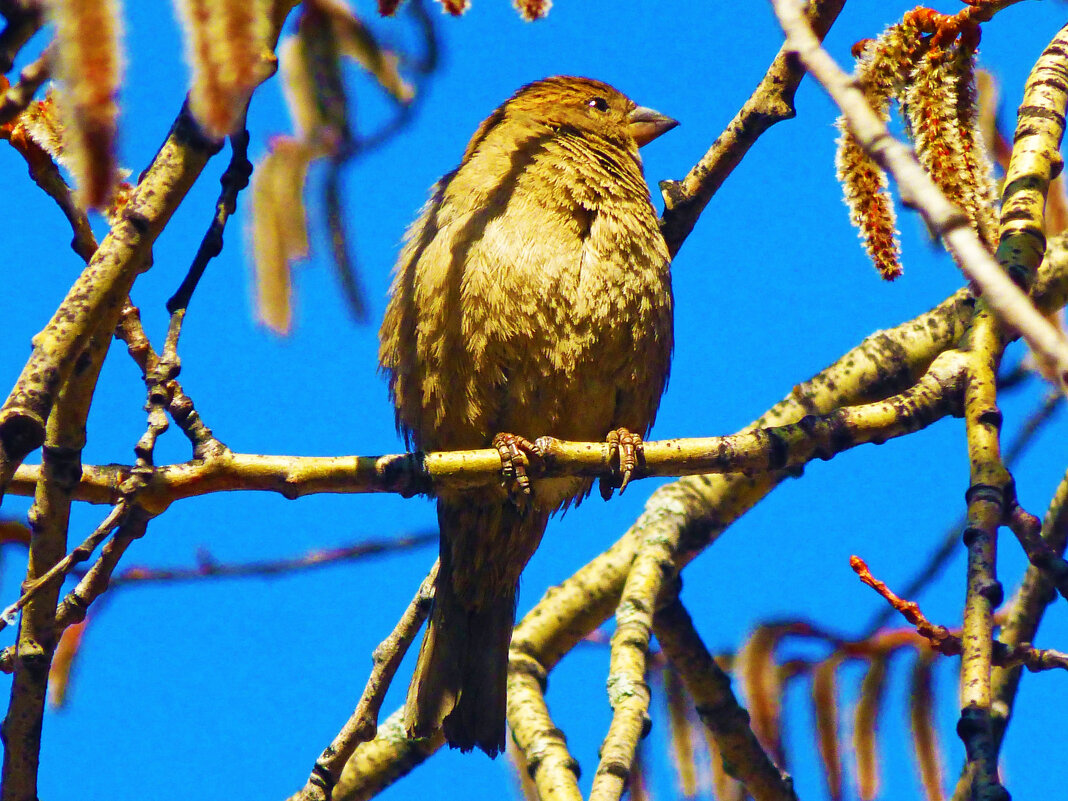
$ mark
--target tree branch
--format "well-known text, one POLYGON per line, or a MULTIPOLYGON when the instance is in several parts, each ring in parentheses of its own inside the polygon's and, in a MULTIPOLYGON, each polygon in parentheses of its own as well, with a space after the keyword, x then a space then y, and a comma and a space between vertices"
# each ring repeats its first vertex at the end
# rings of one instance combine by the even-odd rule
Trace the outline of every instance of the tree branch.
POLYGON ((891 136, 885 125, 868 104, 861 90, 822 47, 803 16, 798 0, 773 0, 773 4, 787 37, 787 47, 795 53, 840 108, 859 144, 880 166, 895 178, 904 205, 919 212, 934 234, 940 237, 966 276, 980 288, 984 298, 1007 326, 1017 330, 1035 352, 1054 366, 1061 388, 1068 379, 1068 339, 1039 312, 986 249, 964 215, 948 201, 918 162, 912 149, 891 136))
MULTIPOLYGON (((672 257, 676 255, 714 194, 761 135, 774 124, 796 117, 794 94, 805 73, 798 66, 789 49, 783 45, 756 89, 707 152, 682 181, 665 180, 659 183, 665 207, 660 223, 672 257)), ((846 0, 814 0, 806 6, 806 13, 817 36, 822 39, 836 19, 846 0)))

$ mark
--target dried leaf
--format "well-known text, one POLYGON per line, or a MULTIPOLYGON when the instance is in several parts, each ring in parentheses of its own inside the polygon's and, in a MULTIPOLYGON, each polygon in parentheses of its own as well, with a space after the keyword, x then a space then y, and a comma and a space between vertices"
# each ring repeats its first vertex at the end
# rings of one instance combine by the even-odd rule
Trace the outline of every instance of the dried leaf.
POLYGON ((643 741, 640 741, 636 749, 627 787, 629 794, 630 801, 652 801, 651 784, 648 778, 648 762, 645 758, 643 741))
POLYGON ((925 648, 919 655, 911 671, 909 714, 914 750, 925 796, 930 801, 942 801, 944 797, 942 786, 943 772, 934 720, 934 711, 933 671, 934 653, 925 648))
POLYGON ((781 674, 775 660, 775 649, 784 632, 781 626, 759 626, 739 653, 736 667, 748 705, 753 732, 762 746, 779 766, 786 764, 781 731, 781 707, 783 688, 781 674))
POLYGON ((335 154, 341 152, 352 139, 348 100, 341 69, 341 54, 334 27, 328 15, 316 4, 304 6, 298 24, 298 45, 293 52, 305 62, 293 72, 297 78, 308 82, 303 102, 310 98, 314 105, 314 114, 307 110, 300 112, 305 122, 307 143, 321 149, 324 153, 335 154), (300 69, 307 76, 300 79, 300 69))
POLYGON ((693 722, 691 712, 694 702, 687 694, 681 678, 670 664, 665 664, 662 672, 665 696, 669 714, 672 760, 678 775, 679 791, 684 798, 694 798, 697 794, 697 768, 692 737, 693 733, 693 722))
POLYGON ((982 140, 988 149, 988 157, 1005 171, 1011 154, 1011 144, 999 125, 998 116, 1000 104, 1000 93, 997 81, 990 73, 984 70, 977 70, 976 77, 977 107, 977 124, 982 140))
POLYGON ((839 801, 842 797, 842 775, 841 752, 838 733, 838 707, 836 693, 836 674, 842 660, 841 655, 836 653, 818 664, 813 672, 811 690, 818 749, 824 768, 829 794, 833 801, 839 801))
POLYGON ((49 675, 48 688, 49 704, 54 708, 59 708, 64 705, 67 697, 72 671, 72 667, 81 645, 89 618, 71 625, 63 631, 54 653, 49 675))
POLYGON ((413 87, 404 80, 399 71, 399 59, 396 53, 381 46, 370 29, 364 24, 342 0, 316 0, 315 5, 323 11, 329 19, 341 54, 354 60, 373 76, 388 93, 400 102, 408 103, 414 95, 413 87))
POLYGON ((886 686, 888 656, 881 653, 872 658, 860 686, 859 696, 854 716, 853 741, 857 770, 858 795, 861 801, 870 801, 876 797, 879 787, 877 741, 876 735, 879 715, 886 686))
POLYGON ((297 36, 288 36, 281 41, 278 48, 280 78, 284 97, 293 123, 293 128, 297 138, 308 143, 319 141, 321 137, 320 128, 325 124, 317 98, 316 84, 308 67, 308 62, 302 50, 301 38, 297 36))
POLYGON ((290 138, 280 137, 272 141, 271 150, 254 174, 252 185, 251 213, 258 316, 271 330, 283 335, 289 332, 291 325, 291 262, 308 257, 309 247, 305 213, 302 198, 308 166, 314 153, 302 143, 290 138))
POLYGON ((720 751, 710 730, 702 725, 701 729, 709 751, 710 759, 710 768, 715 801, 745 801, 748 797, 744 784, 733 778, 727 771, 720 751))

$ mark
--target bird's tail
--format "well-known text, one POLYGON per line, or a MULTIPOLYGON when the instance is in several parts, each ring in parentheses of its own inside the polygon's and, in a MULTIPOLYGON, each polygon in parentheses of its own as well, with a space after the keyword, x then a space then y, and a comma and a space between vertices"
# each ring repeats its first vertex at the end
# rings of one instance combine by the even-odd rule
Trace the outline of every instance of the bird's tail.
POLYGON ((410 737, 426 737, 441 726, 450 745, 467 752, 476 746, 492 757, 504 750, 508 651, 514 619, 518 576, 541 540, 548 514, 531 507, 519 508, 507 501, 483 504, 453 500, 438 500, 438 514, 441 531, 441 554, 432 613, 408 692, 405 710, 405 726, 410 737))

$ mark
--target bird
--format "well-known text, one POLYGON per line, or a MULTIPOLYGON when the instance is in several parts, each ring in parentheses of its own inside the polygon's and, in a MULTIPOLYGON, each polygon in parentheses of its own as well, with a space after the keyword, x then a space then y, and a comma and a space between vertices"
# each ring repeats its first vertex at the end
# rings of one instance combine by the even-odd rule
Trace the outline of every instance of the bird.
POLYGON ((520 574, 542 539, 549 516, 588 495, 593 482, 581 477, 527 479, 523 457, 537 457, 535 438, 546 436, 579 441, 607 440, 620 461, 621 487, 630 479, 666 386, 673 344, 673 307, 669 253, 645 182, 639 148, 679 124, 668 116, 638 105, 609 84, 588 78, 557 75, 524 85, 483 121, 469 141, 459 165, 434 184, 429 200, 407 233, 396 267, 380 332, 379 360, 406 444, 422 451, 498 448, 508 480, 473 490, 442 490, 436 495, 441 548, 433 604, 405 704, 404 723, 409 738, 429 737, 440 728, 449 744, 467 752, 477 747, 492 758, 505 749, 507 664, 520 574))

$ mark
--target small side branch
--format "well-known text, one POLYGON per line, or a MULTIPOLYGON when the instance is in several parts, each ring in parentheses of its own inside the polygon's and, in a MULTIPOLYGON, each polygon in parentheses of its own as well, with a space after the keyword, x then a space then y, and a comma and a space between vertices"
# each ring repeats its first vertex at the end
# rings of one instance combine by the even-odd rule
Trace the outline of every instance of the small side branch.
POLYGON ((21 113, 30 103, 40 86, 51 77, 54 54, 53 47, 49 45, 38 58, 20 71, 18 82, 10 87, 0 97, 0 126, 8 123, 21 113))
POLYGON ((372 671, 354 712, 330 745, 320 755, 304 787, 291 797, 288 801, 328 801, 342 771, 358 745, 373 740, 378 730, 377 721, 382 702, 400 663, 430 611, 438 568, 437 561, 433 567, 390 635, 374 650, 372 671))
MULTIPOLYGON (((784 45, 776 56, 759 85, 708 151, 682 181, 661 181, 660 187, 666 206, 660 225, 672 256, 676 255, 714 194, 762 134, 776 123, 791 119, 795 116, 794 95, 804 73, 791 56, 791 51, 784 45)), ((822 39, 836 19, 846 0, 814 0, 807 5, 806 13, 817 36, 822 39)))
POLYGON ((1033 566, 1042 571, 1063 597, 1068 599, 1068 562, 1041 536, 1042 522, 1017 504, 1011 511, 1008 518, 1008 526, 1017 538, 1033 566))
MULTIPOLYGON (((850 565, 864 583, 876 590, 890 605, 915 626, 916 632, 927 640, 932 649, 945 656, 962 656, 965 647, 961 636, 944 626, 931 623, 922 612, 915 602, 904 600, 891 591, 885 583, 873 576, 865 562, 857 556, 851 556, 850 565)), ((1005 668, 1021 665, 1034 672, 1055 669, 1068 670, 1068 654, 1050 649, 1034 649, 1027 643, 1009 644, 998 642, 993 647, 991 660, 994 665, 1005 668)))

